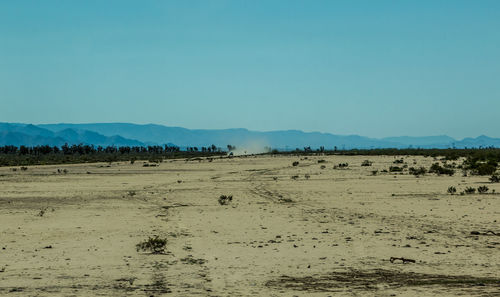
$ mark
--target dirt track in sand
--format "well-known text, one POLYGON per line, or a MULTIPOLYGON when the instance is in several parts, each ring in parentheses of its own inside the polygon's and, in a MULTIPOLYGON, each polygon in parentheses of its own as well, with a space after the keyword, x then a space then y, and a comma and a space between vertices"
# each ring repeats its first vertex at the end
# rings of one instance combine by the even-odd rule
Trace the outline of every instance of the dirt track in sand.
MULTIPOLYGON (((473 176, 463 177, 459 171, 453 176, 424 175, 418 178, 408 174, 379 173, 393 165, 394 157, 356 157, 336 156, 282 157, 260 156, 202 160, 168 160, 155 167, 143 167, 143 162, 129 163, 33 166, 24 171, 0 167, 0 295, 13 296, 365 296, 500 296, 500 235, 500 198, 499 194, 450 195, 445 192, 450 185, 461 191, 467 186, 486 186, 500 194, 500 184, 489 184, 486 177, 473 176), (135 251, 135 245, 153 235, 167 238, 167 252, 162 256, 135 251), (221 194, 232 194, 234 199, 228 206, 222 206, 216 201, 221 194), (413 258, 417 263, 390 262, 391 257, 413 258), (333 169, 336 164, 348 162, 348 169, 333 169), (373 166, 361 167, 365 158, 373 161, 373 166)), ((409 156, 403 159, 410 167, 430 166, 435 159, 409 156)))

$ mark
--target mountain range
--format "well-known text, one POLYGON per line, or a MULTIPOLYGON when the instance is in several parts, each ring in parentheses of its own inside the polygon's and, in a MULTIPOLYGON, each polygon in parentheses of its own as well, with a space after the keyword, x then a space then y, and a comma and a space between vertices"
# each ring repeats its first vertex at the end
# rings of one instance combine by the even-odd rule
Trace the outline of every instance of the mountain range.
POLYGON ((228 144, 234 145, 238 147, 267 147, 292 150, 305 147, 318 148, 322 146, 328 149, 335 148, 341 149, 398 148, 445 148, 500 147, 500 139, 488 137, 483 135, 475 138, 466 138, 459 140, 445 135, 437 136, 414 137, 404 136, 400 137, 372 138, 355 135, 337 135, 328 133, 308 132, 293 130, 262 132, 239 129, 206 130, 198 129, 188 129, 180 127, 171 127, 153 124, 141 125, 126 123, 58 124, 42 124, 38 125, 15 123, 0 123, 0 145, 24 145, 28 146, 41 145, 61 146, 66 143, 71 144, 88 144, 106 146, 112 145, 117 146, 176 145, 182 148, 190 146, 199 147, 213 145, 224 148, 228 144))

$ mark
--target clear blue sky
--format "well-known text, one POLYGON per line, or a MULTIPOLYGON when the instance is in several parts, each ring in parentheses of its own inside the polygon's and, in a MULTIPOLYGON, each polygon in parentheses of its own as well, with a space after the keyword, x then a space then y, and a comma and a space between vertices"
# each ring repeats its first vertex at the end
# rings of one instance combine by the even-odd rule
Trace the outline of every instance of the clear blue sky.
POLYGON ((446 134, 459 138, 484 134, 500 138, 500 1, 421 1, 371 1, 284 1, 184 1, 45 1, 0 1, 0 122, 51 123, 118 122, 153 123, 191 128, 245 128, 256 130, 296 129, 377 137, 407 135, 417 136, 446 134))

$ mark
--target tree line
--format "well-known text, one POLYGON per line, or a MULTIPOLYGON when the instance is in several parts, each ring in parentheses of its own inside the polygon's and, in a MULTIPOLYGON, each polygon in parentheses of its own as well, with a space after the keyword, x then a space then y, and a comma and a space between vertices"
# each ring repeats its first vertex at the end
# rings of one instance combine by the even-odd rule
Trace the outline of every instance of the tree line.
POLYGON ((225 154, 221 148, 214 145, 206 147, 188 147, 184 150, 176 146, 171 146, 167 145, 161 146, 157 145, 151 146, 98 146, 82 144, 71 145, 66 144, 60 147, 47 145, 29 146, 14 146, 12 145, 0 146, 0 166, 15 166, 38 165, 93 162, 107 162, 124 161, 147 160, 158 160, 174 158, 180 158, 203 157, 221 155, 225 154))

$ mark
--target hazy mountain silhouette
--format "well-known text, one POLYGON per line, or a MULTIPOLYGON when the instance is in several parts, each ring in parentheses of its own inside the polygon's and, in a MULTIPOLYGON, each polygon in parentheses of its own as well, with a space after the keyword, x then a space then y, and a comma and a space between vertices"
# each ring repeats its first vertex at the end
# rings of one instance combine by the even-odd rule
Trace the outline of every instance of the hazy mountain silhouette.
POLYGON ((212 130, 190 129, 179 127, 170 127, 152 124, 141 125, 126 123, 92 123, 90 124, 56 124, 38 125, 38 127, 57 133, 66 129, 86 131, 92 131, 108 137, 119 135, 128 139, 133 139, 146 144, 175 144, 181 147, 190 146, 207 146, 213 144, 217 146, 224 147, 228 144, 239 146, 266 146, 281 149, 293 149, 309 146, 316 148, 323 146, 328 149, 333 149, 336 145, 337 149, 368 148, 451 148, 500 146, 500 139, 483 136, 458 140, 445 135, 439 136, 410 137, 406 136, 384 138, 380 139, 371 138, 355 135, 336 135, 327 133, 309 132, 294 130, 263 132, 252 131, 245 129, 232 129, 212 130))
POLYGON ((89 144, 105 146, 113 145, 120 146, 140 146, 145 144, 142 142, 125 138, 117 135, 109 136, 105 136, 96 132, 83 130, 65 129, 56 132, 37 126, 29 124, 20 124, 0 123, 0 145, 24 145, 28 146, 43 145, 60 146, 66 143, 70 144, 89 144))

